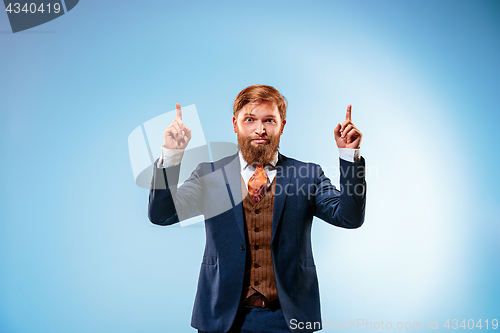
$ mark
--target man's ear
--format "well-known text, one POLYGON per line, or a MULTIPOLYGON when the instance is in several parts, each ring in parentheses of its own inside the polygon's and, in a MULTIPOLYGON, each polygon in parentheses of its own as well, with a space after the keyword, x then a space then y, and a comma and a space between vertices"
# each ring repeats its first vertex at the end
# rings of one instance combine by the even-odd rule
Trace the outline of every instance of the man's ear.
POLYGON ((283 120, 282 122, 281 131, 280 135, 284 133, 283 132, 286 122, 286 120, 283 120))
POLYGON ((236 119, 233 115, 233 127, 234 133, 238 133, 237 122, 237 117, 236 119))

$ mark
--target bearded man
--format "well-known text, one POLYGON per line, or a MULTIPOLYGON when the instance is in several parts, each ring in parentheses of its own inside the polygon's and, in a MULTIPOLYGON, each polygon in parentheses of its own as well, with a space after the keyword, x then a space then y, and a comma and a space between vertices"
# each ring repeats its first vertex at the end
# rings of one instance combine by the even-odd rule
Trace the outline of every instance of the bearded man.
POLYGON ((191 130, 182 121, 181 106, 176 105, 177 117, 165 131, 161 157, 155 164, 149 203, 148 215, 151 222, 160 225, 170 225, 192 216, 203 214, 205 218, 206 244, 201 266, 191 325, 200 332, 313 332, 321 329, 319 290, 311 243, 311 227, 314 216, 338 227, 354 229, 363 225, 366 199, 365 193, 364 160, 359 154, 362 133, 351 122, 351 105, 347 107, 346 120, 334 128, 334 135, 340 154, 340 190, 335 189, 318 164, 302 162, 285 156, 278 151, 280 139, 285 127, 287 103, 282 94, 272 86, 254 85, 244 89, 237 95, 233 108, 233 130, 237 135, 239 150, 236 154, 211 163, 201 163, 181 186, 177 188, 182 155, 191 138, 191 130))

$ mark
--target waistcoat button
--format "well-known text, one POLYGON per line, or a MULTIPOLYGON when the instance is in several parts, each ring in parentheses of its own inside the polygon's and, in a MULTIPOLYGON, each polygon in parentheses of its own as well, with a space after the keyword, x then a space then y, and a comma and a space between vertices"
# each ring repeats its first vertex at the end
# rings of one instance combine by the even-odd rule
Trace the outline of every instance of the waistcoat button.
POLYGON ((244 244, 240 246, 240 249, 243 251, 245 251, 246 248, 244 244))

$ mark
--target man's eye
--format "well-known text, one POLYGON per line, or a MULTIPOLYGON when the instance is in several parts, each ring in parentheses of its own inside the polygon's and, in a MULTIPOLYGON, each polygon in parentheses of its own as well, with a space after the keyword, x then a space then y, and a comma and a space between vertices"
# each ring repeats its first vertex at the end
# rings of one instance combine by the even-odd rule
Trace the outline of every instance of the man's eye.
POLYGON ((267 122, 275 123, 273 122, 275 122, 274 119, 268 119, 267 122))
POLYGON ((245 121, 250 122, 254 120, 251 118, 246 118, 245 121))

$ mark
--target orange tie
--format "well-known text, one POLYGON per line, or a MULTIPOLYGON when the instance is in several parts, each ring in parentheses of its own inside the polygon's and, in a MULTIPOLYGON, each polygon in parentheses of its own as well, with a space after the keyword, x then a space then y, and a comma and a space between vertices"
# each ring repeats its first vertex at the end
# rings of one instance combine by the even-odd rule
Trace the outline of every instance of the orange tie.
POLYGON ((262 165, 257 165, 256 169, 253 175, 250 179, 248 183, 248 191, 251 196, 255 202, 259 202, 261 200, 265 193, 267 185, 267 175, 262 165))

